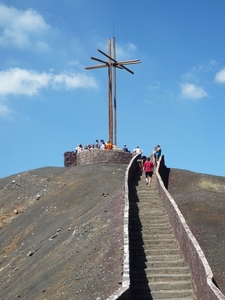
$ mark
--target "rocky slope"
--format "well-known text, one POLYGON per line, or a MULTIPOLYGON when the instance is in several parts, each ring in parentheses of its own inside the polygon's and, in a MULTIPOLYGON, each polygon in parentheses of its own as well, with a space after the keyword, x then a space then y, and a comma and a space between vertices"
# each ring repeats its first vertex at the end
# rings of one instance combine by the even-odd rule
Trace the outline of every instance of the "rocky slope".
POLYGON ((170 169, 168 190, 176 202, 192 232, 200 245, 212 270, 215 280, 223 294, 225 294, 225 273, 224 264, 225 242, 225 177, 222 177, 197 173, 184 170, 174 169, 170 169), (201 186, 201 181, 212 183, 207 185, 204 187, 201 186))
MULTIPOLYGON (((0 299, 8 300, 17 299, 78 299, 105 299, 121 286, 122 277, 123 243, 123 211, 124 207, 123 198, 126 165, 110 164, 97 164, 65 168, 51 167, 32 170, 0 179, 0 299)), ((225 227, 225 189, 206 189, 199 186, 200 179, 208 179, 225 187, 225 177, 206 175, 178 169, 170 169, 168 189, 184 216, 190 228, 200 244, 211 267, 216 281, 221 291, 225 294, 225 282, 224 259, 225 241, 224 237, 225 227)))
POLYGON ((17 299, 105 299, 121 286, 122 275, 123 245, 123 213, 124 205, 123 201, 125 165, 105 164, 78 166, 70 168, 43 168, 30 171, 0 179, 0 243, 1 247, 0 256, 0 299, 8 300, 17 299))

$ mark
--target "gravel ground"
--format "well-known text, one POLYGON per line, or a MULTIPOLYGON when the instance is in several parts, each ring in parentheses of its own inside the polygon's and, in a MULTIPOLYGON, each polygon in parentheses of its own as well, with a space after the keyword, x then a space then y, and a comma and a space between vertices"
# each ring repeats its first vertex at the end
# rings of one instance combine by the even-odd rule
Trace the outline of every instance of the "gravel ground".
POLYGON ((212 270, 215 280, 223 294, 225 294, 225 271, 224 264, 225 242, 225 177, 214 176, 196 173, 184 170, 174 169, 170 169, 168 191, 176 202, 192 232, 200 245, 212 270), (224 188, 212 189, 207 189, 200 187, 199 183, 202 179, 210 181, 224 188))
MULTIPOLYGON (((127 166, 115 164, 97 164, 67 168, 50 167, 37 169, 0 179, 0 299, 8 300, 17 299, 62 299, 66 300, 73 299, 90 299, 103 300, 120 287, 122 279, 123 241, 123 212, 124 206, 123 199, 125 170, 127 166)), ((184 170, 170 169, 168 190, 178 205, 188 224, 203 250, 212 270, 215 280, 221 290, 225 295, 225 276, 224 263, 225 241, 225 189, 211 190, 202 189, 199 185, 200 179, 206 179, 225 186, 225 178, 216 176, 200 174, 184 170)))
POLYGON ((0 258, 0 299, 8 300, 17 299, 78 299, 105 299, 121 286, 123 265, 123 218, 124 204, 123 199, 126 165, 110 164, 97 164, 63 168, 51 167, 37 169, 0 179, 0 225, 1 229, 0 240, 1 247, 0 258))

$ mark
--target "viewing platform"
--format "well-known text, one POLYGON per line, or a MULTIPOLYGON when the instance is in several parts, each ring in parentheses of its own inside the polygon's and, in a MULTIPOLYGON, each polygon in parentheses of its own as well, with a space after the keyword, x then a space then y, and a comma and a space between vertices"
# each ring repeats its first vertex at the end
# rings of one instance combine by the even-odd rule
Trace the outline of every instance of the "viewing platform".
POLYGON ((126 164, 128 165, 131 160, 133 155, 129 152, 125 152, 117 148, 113 149, 115 150, 103 150, 97 149, 83 150, 78 153, 74 152, 75 151, 65 152, 64 155, 64 165, 65 167, 69 167, 77 165, 91 164, 96 163, 111 163, 126 164))

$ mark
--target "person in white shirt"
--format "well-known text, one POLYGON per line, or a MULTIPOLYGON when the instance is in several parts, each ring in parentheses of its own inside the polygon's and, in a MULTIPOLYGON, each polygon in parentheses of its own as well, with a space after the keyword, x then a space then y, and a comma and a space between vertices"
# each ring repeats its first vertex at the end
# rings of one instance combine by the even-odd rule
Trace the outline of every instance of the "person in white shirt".
POLYGON ((101 148, 101 150, 105 150, 105 144, 104 140, 100 140, 101 144, 100 150, 101 148))
POLYGON ((140 149, 138 145, 133 151, 133 154, 142 154, 144 152, 141 148, 140 149))
POLYGON ((83 150, 83 148, 82 144, 78 144, 76 148, 75 149, 76 153, 78 153, 83 150))

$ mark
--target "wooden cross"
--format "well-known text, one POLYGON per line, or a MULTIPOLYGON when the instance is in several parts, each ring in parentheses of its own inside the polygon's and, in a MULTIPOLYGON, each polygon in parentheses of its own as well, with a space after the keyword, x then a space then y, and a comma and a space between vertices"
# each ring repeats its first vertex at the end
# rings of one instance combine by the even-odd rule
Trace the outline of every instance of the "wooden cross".
POLYGON ((138 59, 122 61, 120 62, 116 61, 116 45, 115 38, 113 38, 113 53, 114 57, 112 59, 111 54, 111 41, 112 40, 108 39, 108 55, 102 51, 98 49, 99 52, 108 58, 108 61, 104 61, 100 59, 93 57, 89 57, 93 60, 95 60, 102 63, 102 64, 97 65, 93 66, 85 67, 86 70, 101 68, 108 67, 108 129, 109 139, 107 139, 115 145, 117 145, 116 128, 117 127, 116 122, 117 122, 116 117, 116 68, 123 69, 124 69, 132 74, 134 74, 135 73, 123 65, 131 64, 135 64, 140 63, 140 60, 138 59), (113 113, 112 106, 112 68, 113 66, 114 74, 114 107, 114 111, 113 113), (113 138, 113 130, 114 132, 114 141, 113 138), (113 121, 113 117, 114 115, 114 119, 113 121))

